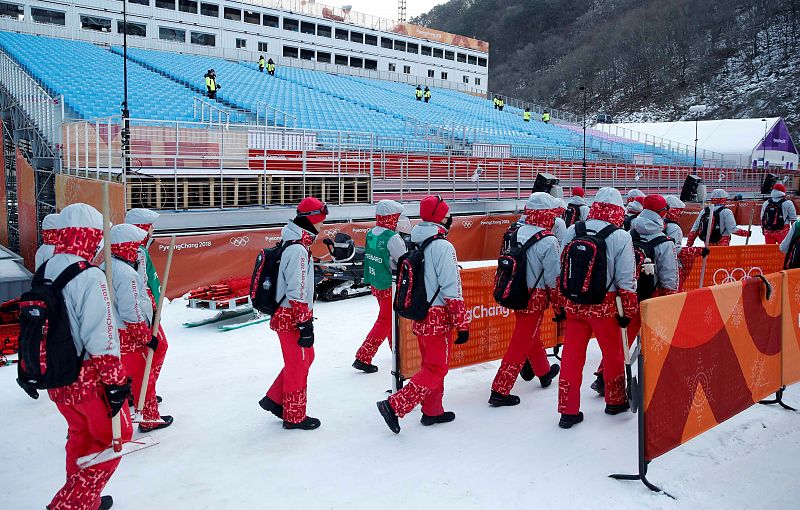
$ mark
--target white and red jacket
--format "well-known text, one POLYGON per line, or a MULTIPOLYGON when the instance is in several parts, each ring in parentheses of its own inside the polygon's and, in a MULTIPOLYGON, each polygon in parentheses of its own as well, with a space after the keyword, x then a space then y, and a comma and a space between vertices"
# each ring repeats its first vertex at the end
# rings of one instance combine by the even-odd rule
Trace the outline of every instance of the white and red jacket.
POLYGON ((42 264, 53 256, 57 237, 58 227, 58 214, 48 214, 43 220, 41 234, 42 244, 37 250, 35 254, 35 270, 37 270, 42 264))
POLYGON ((314 286, 313 264, 310 252, 310 248, 314 241, 316 235, 291 222, 282 228, 281 237, 283 242, 300 241, 286 247, 283 252, 280 263, 276 292, 277 301, 283 300, 277 311, 270 320, 270 328, 277 332, 295 331, 298 324, 312 318, 313 314, 314 286))

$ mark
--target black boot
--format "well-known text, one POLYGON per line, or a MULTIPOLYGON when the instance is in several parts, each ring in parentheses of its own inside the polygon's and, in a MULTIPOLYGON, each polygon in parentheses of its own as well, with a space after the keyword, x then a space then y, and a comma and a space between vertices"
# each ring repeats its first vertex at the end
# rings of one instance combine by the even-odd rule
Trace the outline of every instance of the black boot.
POLYGON ((321 424, 320 420, 316 418, 310 417, 306 417, 304 420, 298 423, 293 423, 286 421, 283 422, 283 428, 289 430, 297 429, 300 430, 313 430, 319 428, 321 424))
POLYGON ((366 363, 356 358, 352 365, 352 367, 358 370, 362 371, 366 373, 374 373, 378 371, 378 367, 372 364, 366 363))
POLYGON ((613 415, 619 414, 624 412, 630 410, 630 406, 627 401, 622 404, 614 405, 606 404, 605 411, 606 414, 613 415))
POLYGON ((160 429, 166 428, 170 426, 174 421, 172 416, 166 415, 160 416, 161 422, 145 423, 140 423, 138 429, 140 433, 145 433, 160 429))
POLYGON ((104 495, 106 496, 101 496, 101 501, 98 510, 106 510, 110 509, 113 505, 113 498, 109 495, 104 495))
POLYGON ((423 414, 421 420, 422 425, 427 426, 436 424, 452 422, 455 418, 455 412, 444 412, 443 414, 436 416, 431 416, 423 414))
POLYGON ((547 374, 539 378, 540 382, 542 388, 545 388, 551 385, 552 381, 555 377, 555 376, 559 374, 560 370, 560 366, 557 364, 552 364, 547 374))
POLYGON ((596 374, 596 380, 589 386, 601 396, 604 396, 605 394, 604 380, 602 374, 596 374))
POLYGON ((390 430, 396 434, 400 432, 399 420, 395 412, 390 405, 388 400, 384 400, 376 403, 378 409, 380 413, 383 417, 386 423, 390 430))
POLYGON ((281 419, 283 418, 283 406, 275 402, 267 396, 264 396, 259 402, 260 407, 266 411, 270 412, 278 418, 281 419))
POLYGON ((558 426, 563 429, 569 429, 574 425, 579 423, 583 421, 583 412, 579 412, 573 415, 569 414, 562 414, 558 426))
POLYGON ((493 407, 512 406, 517 406, 520 402, 520 397, 513 395, 503 395, 493 390, 488 401, 489 405, 493 407))
POLYGON ((536 376, 533 370, 529 360, 527 358, 521 370, 520 374, 521 378, 525 381, 530 381, 536 376))
POLYGON ((161 403, 163 401, 162 397, 157 395, 156 397, 157 403, 161 403))

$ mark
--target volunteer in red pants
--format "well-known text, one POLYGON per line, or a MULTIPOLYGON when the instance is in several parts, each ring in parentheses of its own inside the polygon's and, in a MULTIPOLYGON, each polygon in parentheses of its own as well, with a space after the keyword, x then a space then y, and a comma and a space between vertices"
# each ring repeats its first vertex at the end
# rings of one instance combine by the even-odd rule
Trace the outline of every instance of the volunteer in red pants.
POLYGON ((371 330, 356 354, 352 367, 367 373, 378 372, 378 367, 372 364, 372 360, 383 341, 388 339, 391 347, 392 329, 392 306, 391 297, 392 271, 396 269, 397 261, 406 251, 406 244, 397 232, 398 221, 403 210, 402 204, 391 200, 381 200, 376 207, 376 226, 372 228, 366 237, 364 265, 364 283, 369 284, 373 295, 378 300, 379 314, 371 330))
POLYGON ((538 239, 526 250, 526 279, 528 287, 528 304, 526 309, 515 311, 516 322, 514 331, 508 348, 492 384, 489 404, 494 407, 513 406, 520 403, 519 396, 509 394, 526 360, 530 360, 534 374, 539 377, 542 387, 548 387, 560 370, 557 364, 551 367, 541 341, 540 330, 544 310, 551 304, 559 319, 563 313, 558 300, 557 279, 560 269, 560 247, 558 241, 551 231, 556 217, 562 212, 560 202, 547 193, 538 192, 532 194, 527 201, 523 216, 525 224, 516 231, 516 242, 520 245, 524 245, 534 238, 538 239))
POLYGON ((664 233, 674 242, 678 258, 679 282, 678 289, 679 293, 684 291, 684 284, 687 276, 690 271, 695 259, 699 257, 706 257, 710 252, 709 248, 705 247, 682 247, 683 235, 679 222, 685 208, 685 204, 676 196, 672 195, 668 195, 664 197, 669 208, 664 219, 665 227, 664 233))
POLYGON ((780 244, 786 236, 791 226, 797 219, 796 209, 793 202, 786 198, 786 189, 783 183, 776 183, 771 190, 771 197, 763 203, 760 216, 763 231, 765 239, 765 244, 780 244))
MULTIPOLYGON (((98 268, 88 267, 66 284, 62 292, 77 354, 85 352, 78 380, 66 386, 48 390, 48 394, 66 420, 68 427, 66 450, 66 483, 56 494, 47 508, 51 510, 107 510, 114 503, 110 496, 101 496, 101 492, 119 464, 117 459, 83 469, 78 469, 77 462, 80 457, 100 452, 109 447, 112 441, 111 416, 119 413, 122 427, 122 441, 129 441, 132 434, 129 414, 126 406, 130 388, 120 357, 120 346, 105 276, 98 268)), ((93 258, 102 238, 103 217, 93 208, 85 204, 72 204, 63 209, 59 218, 60 224, 53 257, 46 262, 44 277, 53 281, 67 268, 77 263, 88 265, 93 258)))
POLYGON ((584 420, 580 410, 580 390, 588 343, 592 337, 597 338, 603 357, 606 386, 605 397, 607 414, 617 414, 629 409, 625 391, 624 366, 621 339, 621 327, 629 327, 631 318, 635 316, 638 310, 635 273, 635 259, 630 235, 621 228, 624 216, 622 197, 615 188, 604 187, 598 191, 586 222, 570 227, 565 238, 565 249, 562 257, 561 280, 563 286, 569 276, 574 275, 571 243, 576 237, 576 227, 586 228, 587 234, 598 234, 610 225, 616 228, 605 239, 607 272, 605 282, 607 292, 601 304, 578 304, 564 296, 563 304, 567 314, 560 378, 558 410, 561 415, 559 427, 568 428, 584 420), (618 294, 622 299, 624 316, 618 317, 614 300, 618 294))
POLYGON ((735 235, 745 237, 750 237, 751 233, 746 230, 738 228, 735 217, 732 211, 726 207, 728 197, 728 193, 722 189, 715 189, 711 194, 710 200, 712 205, 704 208, 698 216, 691 229, 687 239, 687 247, 692 247, 695 241, 699 237, 704 243, 707 232, 703 231, 702 225, 703 221, 707 221, 712 231, 711 238, 713 239, 715 230, 720 236, 718 242, 710 241, 709 246, 730 246, 731 235, 735 235))
POLYGON ((422 424, 426 426, 454 421, 455 413, 444 410, 442 402, 444 390, 444 379, 448 372, 451 336, 454 329, 458 331, 456 344, 465 343, 469 338, 468 325, 455 249, 445 237, 452 221, 449 215, 449 206, 440 196, 428 196, 420 202, 420 216, 423 221, 412 229, 411 240, 419 246, 438 235, 424 249, 424 276, 426 299, 432 304, 425 319, 413 322, 412 329, 418 340, 422 358, 422 366, 405 387, 385 400, 378 402, 377 406, 387 425, 395 434, 400 432, 399 419, 413 410, 417 405, 422 404, 422 424))
POLYGON ((314 341, 313 320, 314 277, 310 248, 329 211, 325 203, 313 197, 307 197, 298 204, 296 217, 282 229, 281 239, 286 246, 281 257, 276 292, 277 300, 282 303, 270 320, 270 328, 278 334, 284 361, 284 367, 259 403, 263 409, 282 419, 284 429, 314 430, 320 426, 320 420, 306 415, 308 373, 315 356, 313 346, 314 341))

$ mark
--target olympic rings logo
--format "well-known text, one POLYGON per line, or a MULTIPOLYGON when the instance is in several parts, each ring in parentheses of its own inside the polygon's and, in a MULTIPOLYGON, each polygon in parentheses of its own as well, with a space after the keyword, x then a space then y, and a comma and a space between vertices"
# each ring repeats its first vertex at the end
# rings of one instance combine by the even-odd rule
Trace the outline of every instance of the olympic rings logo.
POLYGON ((334 237, 340 231, 337 229, 328 229, 322 232, 329 237, 334 237))
POLYGON ((462 224, 465 229, 468 229, 472 227, 473 226, 473 222, 471 221, 463 221, 463 223, 462 224))
POLYGON ((240 236, 238 237, 233 237, 229 239, 230 244, 234 246, 235 247, 241 247, 246 246, 249 242, 249 237, 247 236, 240 236))
POLYGON ((758 276, 763 274, 763 270, 759 267, 752 267, 746 270, 743 268, 735 268, 730 270, 722 268, 715 271, 713 277, 713 281, 715 285, 736 282, 748 278, 758 276))

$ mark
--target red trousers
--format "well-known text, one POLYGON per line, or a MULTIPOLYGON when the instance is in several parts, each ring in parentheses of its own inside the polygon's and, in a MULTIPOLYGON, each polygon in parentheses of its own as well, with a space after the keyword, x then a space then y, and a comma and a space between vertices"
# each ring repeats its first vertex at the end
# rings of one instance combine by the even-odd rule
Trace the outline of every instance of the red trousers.
POLYGON ((284 367, 278 375, 266 394, 271 400, 283 406, 283 420, 292 423, 301 423, 306 417, 307 389, 307 379, 310 367, 313 362, 315 356, 313 347, 309 348, 303 348, 298 345, 299 333, 296 329, 296 331, 278 332, 282 352, 284 360, 284 367))
MULTIPOLYGON (((104 399, 98 397, 81 403, 70 405, 56 402, 57 407, 68 423, 68 434, 66 446, 66 468, 67 476, 66 483, 56 494, 48 507, 51 510, 94 510, 99 506, 101 492, 119 464, 120 459, 111 460, 82 470, 77 466, 78 459, 87 455, 100 452, 111 445, 112 438, 111 421, 108 416, 109 408, 104 399)), ((123 441, 130 441, 133 432, 127 405, 119 413, 121 420, 123 441)))
POLYGON ((508 395, 513 387, 517 377, 524 364, 526 358, 530 360, 534 373, 539 377, 546 375, 551 368, 545 350, 542 345, 540 333, 543 312, 535 312, 533 313, 515 313, 516 323, 509 346, 492 384, 492 390, 503 395, 508 395))
POLYGON ((564 414, 577 414, 580 409, 580 390, 588 343, 594 333, 602 352, 605 386, 605 399, 607 404, 614 405, 622 404, 626 401, 623 358, 620 327, 614 317, 584 317, 568 312, 565 333, 561 369, 559 380, 559 393, 558 412, 564 414))
POLYGON ((364 363, 371 364, 373 358, 384 340, 388 339, 391 348, 392 336, 392 305, 391 292, 386 292, 375 296, 379 305, 379 314, 372 328, 368 334, 362 345, 358 350, 355 357, 364 363))
POLYGON ((444 390, 444 381, 449 369, 450 334, 441 334, 443 335, 418 336, 418 340, 422 358, 422 367, 401 390, 389 397, 389 402, 398 417, 403 417, 422 402, 422 413, 429 416, 438 416, 444 413, 442 402, 444 390))
MULTIPOLYGON (((144 406, 142 410, 142 416, 145 421, 157 421, 161 419, 156 394, 156 383, 163 365, 168 347, 168 343, 162 328, 159 327, 158 337, 159 341, 158 347, 154 353, 144 406)), ((135 406, 138 402, 146 363, 147 348, 144 352, 138 352, 122 354, 121 359, 128 375, 132 380, 132 392, 135 406)))
POLYGON ((765 240, 765 244, 780 244, 788 233, 791 225, 786 225, 783 229, 775 231, 763 230, 765 240))
MULTIPOLYGON (((628 343, 629 348, 633 343, 639 333, 641 326, 641 315, 637 312, 634 317, 631 318, 631 322, 627 329, 628 343)), ((603 374, 604 370, 604 360, 601 359, 601 361, 598 367, 596 374, 603 374)), ((624 361, 624 352, 623 354, 623 363, 624 361)))

